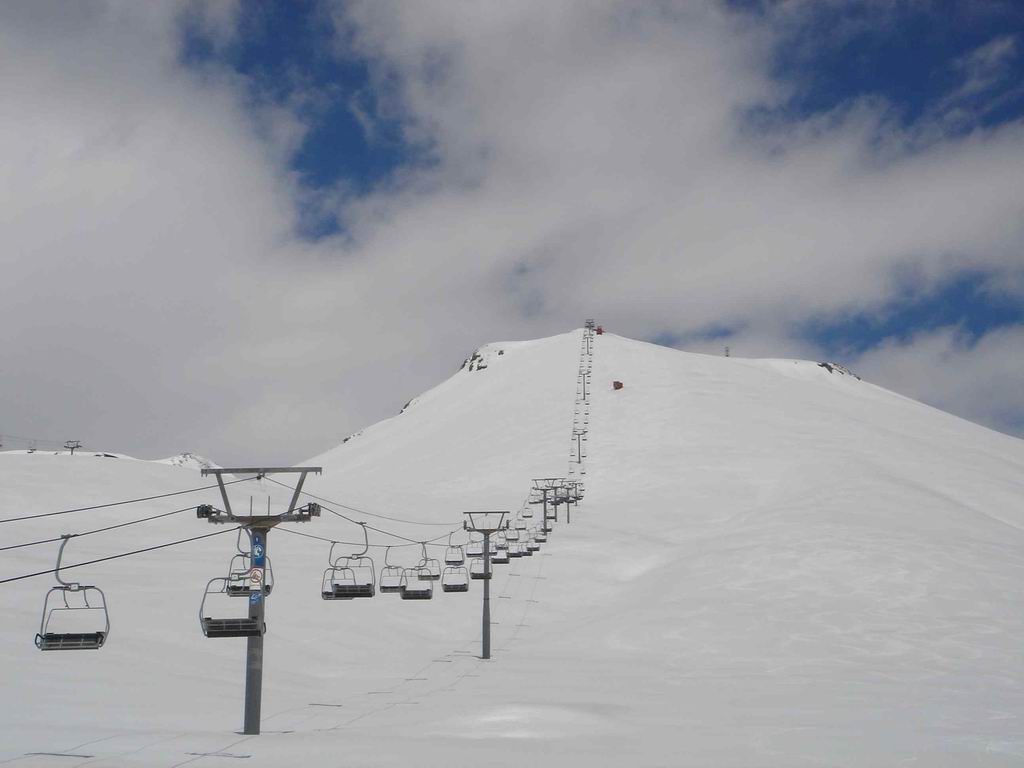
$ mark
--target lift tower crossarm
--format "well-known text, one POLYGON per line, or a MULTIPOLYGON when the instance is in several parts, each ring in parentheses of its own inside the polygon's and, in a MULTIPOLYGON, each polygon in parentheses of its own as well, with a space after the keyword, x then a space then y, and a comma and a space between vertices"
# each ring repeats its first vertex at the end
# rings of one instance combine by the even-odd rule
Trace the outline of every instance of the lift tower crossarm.
POLYGON ((227 519, 217 520, 211 517, 210 522, 252 522, 252 517, 236 518, 232 511, 222 475, 255 475, 259 478, 271 474, 301 474, 286 512, 277 516, 277 522, 286 522, 305 521, 309 517, 297 518, 291 517, 296 509, 305 479, 308 473, 322 474, 322 467, 237 467, 235 468, 203 468, 200 473, 203 477, 212 475, 216 477, 224 505, 224 510, 227 514, 227 519))

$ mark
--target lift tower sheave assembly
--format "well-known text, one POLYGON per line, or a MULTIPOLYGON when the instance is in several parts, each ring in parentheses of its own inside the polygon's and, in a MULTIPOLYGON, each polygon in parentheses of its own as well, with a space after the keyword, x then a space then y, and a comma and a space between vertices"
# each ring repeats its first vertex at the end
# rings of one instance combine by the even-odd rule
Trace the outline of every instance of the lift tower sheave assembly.
POLYGON ((321 514, 319 505, 311 502, 299 508, 298 502, 306 476, 310 473, 321 474, 321 467, 241 467, 237 468, 205 468, 201 470, 202 476, 215 476, 223 503, 223 511, 206 504, 197 508, 197 517, 218 524, 236 524, 245 529, 250 538, 250 568, 248 580, 248 619, 214 619, 205 617, 200 607, 200 624, 207 637, 247 637, 247 648, 244 723, 244 734, 257 736, 260 732, 263 660, 263 637, 265 630, 265 602, 268 591, 265 577, 267 564, 267 540, 270 530, 282 522, 307 522, 321 514), (233 512, 222 475, 253 475, 259 479, 271 474, 300 474, 286 511, 278 514, 254 515, 237 515, 233 512))
POLYGON ((508 511, 479 511, 463 513, 469 518, 464 523, 464 530, 483 533, 483 556, 484 564, 482 630, 482 659, 490 659, 490 583, 491 575, 490 544, 490 536, 494 533, 508 529, 509 523, 507 519, 508 511))

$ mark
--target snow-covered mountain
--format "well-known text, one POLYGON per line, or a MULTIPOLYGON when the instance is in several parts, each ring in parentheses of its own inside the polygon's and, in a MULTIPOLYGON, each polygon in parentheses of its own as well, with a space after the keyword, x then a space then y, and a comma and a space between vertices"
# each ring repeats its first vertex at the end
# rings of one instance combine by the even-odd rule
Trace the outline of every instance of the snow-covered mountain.
POLYGON ((154 461, 158 463, 197 470, 219 468, 219 465, 200 455, 189 452, 185 452, 174 456, 154 461))
MULTIPOLYGON (((380 594, 370 601, 324 602, 318 595, 329 544, 275 530, 269 541, 276 582, 268 607, 263 736, 248 739, 234 734, 240 723, 244 642, 203 638, 195 615, 205 580, 224 572, 235 545, 233 533, 68 572, 107 591, 112 624, 109 642, 99 651, 41 654, 32 645, 49 576, 0 585, 3 681, 0 758, 21 765, 211 765, 229 756, 250 756, 247 764, 287 765, 306 760, 351 765, 445 764, 630 765, 1024 765, 1024 655, 1019 650, 1024 631, 1024 442, 974 425, 811 361, 731 359, 689 354, 608 335, 595 337, 585 464, 571 465, 580 331, 540 340, 486 345, 453 376, 389 418, 309 462, 325 469, 306 486, 332 509, 413 541, 441 538, 471 509, 520 509, 533 477, 584 477, 588 494, 569 525, 562 520, 540 554, 499 567, 493 583, 494 659, 478 660, 480 587, 418 603, 380 594)), ((150 462, 79 462, 66 456, 0 455, 0 519, 188 489, 179 469, 150 462)), ((219 499, 207 492, 0 525, 3 546, 82 531, 219 499)), ((217 530, 187 512, 69 542, 68 561, 78 562, 217 530)), ((56 544, 0 551, 0 579, 52 567, 56 544)), ((267 481, 233 485, 235 505, 283 504, 288 491, 267 481)), ((326 512, 297 532, 356 542, 361 529, 326 512)), ((370 542, 395 544, 388 562, 415 563, 420 547, 373 531, 370 542)))

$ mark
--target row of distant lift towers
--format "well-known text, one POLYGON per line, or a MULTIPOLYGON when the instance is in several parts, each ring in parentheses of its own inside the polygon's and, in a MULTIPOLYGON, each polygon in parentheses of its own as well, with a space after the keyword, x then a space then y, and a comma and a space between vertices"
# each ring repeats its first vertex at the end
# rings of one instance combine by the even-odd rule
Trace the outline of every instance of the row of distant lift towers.
MULTIPOLYGON (((202 474, 216 476, 225 509, 204 505, 197 508, 197 516, 212 523, 237 525, 249 535, 249 552, 244 554, 242 567, 232 566, 228 577, 211 580, 223 582, 222 591, 228 595, 248 598, 248 614, 244 617, 218 618, 206 616, 200 606, 200 622, 205 636, 212 638, 246 637, 247 641, 244 720, 243 733, 250 735, 260 734, 263 658, 263 639, 266 631, 265 602, 272 589, 267 552, 267 539, 271 529, 285 522, 307 522, 321 514, 319 505, 311 502, 299 508, 298 502, 306 476, 311 473, 321 474, 320 467, 266 468, 206 468, 202 474), (299 473, 299 478, 287 511, 276 515, 238 515, 233 512, 222 477, 226 474, 254 474, 259 477, 281 473, 299 473)), ((482 535, 480 552, 483 568, 473 577, 483 579, 482 636, 481 659, 491 658, 490 583, 495 555, 505 555, 499 562, 508 562, 508 539, 532 515, 528 505, 541 505, 543 510, 542 522, 522 555, 532 555, 545 541, 559 519, 558 508, 565 505, 567 522, 571 522, 571 507, 578 504, 584 496, 583 481, 569 478, 538 478, 533 481, 533 487, 522 510, 516 515, 515 527, 508 511, 465 511, 464 531, 482 535), (492 550, 492 537, 500 537, 500 543, 492 550)), ((331 561, 321 586, 323 599, 350 599, 375 596, 376 578, 362 579, 354 566, 339 561, 366 560, 367 541, 363 552, 331 561), (348 574, 348 578, 337 579, 338 573, 348 574)), ((432 588, 422 589, 419 584, 439 579, 441 573, 430 567, 424 546, 423 559, 417 569, 404 569, 399 585, 386 581, 383 569, 379 584, 381 592, 398 591, 407 599, 421 599, 432 596, 432 588), (411 579, 409 570, 417 571, 411 579)), ((463 566, 466 554, 463 546, 448 544, 444 561, 449 568, 463 566)), ((447 591, 468 591, 468 581, 466 587, 447 591)))
POLYGON ((572 438, 569 455, 569 476, 586 474, 585 460, 587 456, 587 448, 586 443, 588 438, 592 388, 592 370, 597 327, 594 320, 588 319, 585 324, 580 344, 576 397, 574 407, 572 438))

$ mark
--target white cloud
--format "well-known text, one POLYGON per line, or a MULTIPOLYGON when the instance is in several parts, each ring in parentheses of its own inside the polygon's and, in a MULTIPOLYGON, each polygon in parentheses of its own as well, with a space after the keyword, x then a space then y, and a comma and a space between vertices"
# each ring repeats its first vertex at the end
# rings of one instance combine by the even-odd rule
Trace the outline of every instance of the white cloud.
MULTIPOLYGON (((338 7, 339 40, 370 59, 380 104, 402 119, 410 138, 429 148, 435 164, 403 171, 372 195, 342 200, 346 236, 309 244, 295 237, 295 200, 305 197, 285 163, 304 126, 285 109, 253 111, 240 78, 214 68, 190 72, 178 62, 180 4, 6 4, 0 12, 0 221, 4 234, 0 315, 5 431, 101 441, 103 447, 154 455, 190 449, 224 460, 294 460, 328 446, 446 376, 480 341, 554 334, 594 315, 621 333, 644 336, 716 325, 740 326, 759 354, 789 354, 806 346, 787 337, 793 323, 820 313, 873 307, 897 290, 896 273, 910 269, 935 283, 961 269, 1021 272, 1024 131, 1016 124, 957 138, 902 132, 889 124, 885 104, 863 103, 802 125, 776 125, 767 136, 743 120, 748 108, 779 103, 788 87, 767 77, 774 31, 704 4, 560 3, 347 3, 338 7)), ((229 41, 232 13, 201 17, 229 41)))
POLYGON ((1019 362, 1024 358, 1024 326, 995 330, 976 340, 956 327, 947 327, 918 334, 902 342, 891 341, 865 353, 855 364, 858 373, 893 390, 991 427, 1024 436, 1024 373, 1019 362))

